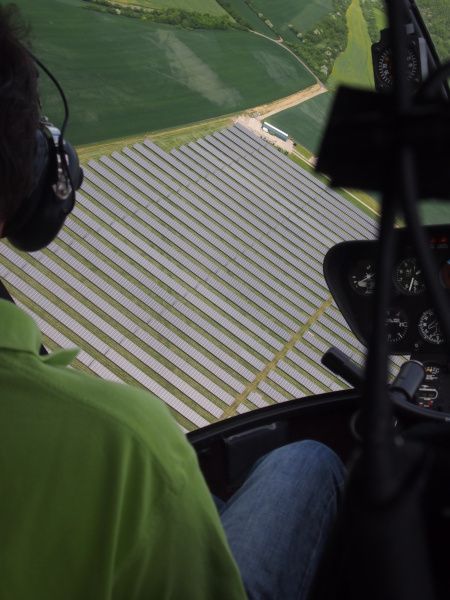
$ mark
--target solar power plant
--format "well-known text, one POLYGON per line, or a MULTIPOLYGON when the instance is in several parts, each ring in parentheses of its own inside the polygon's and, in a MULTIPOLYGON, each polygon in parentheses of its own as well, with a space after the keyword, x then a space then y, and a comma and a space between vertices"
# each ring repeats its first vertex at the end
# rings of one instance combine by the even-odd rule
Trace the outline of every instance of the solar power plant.
MULTIPOLYGON (((322 263, 327 250, 339 241, 374 238, 378 223, 246 128, 236 125, 167 153, 149 140, 84 165, 85 179, 74 210, 58 238, 46 250, 27 255, 1 244, 2 262, 0 276, 17 302, 36 319, 48 348, 78 346, 80 350, 75 366, 101 377, 146 388, 167 404, 184 431, 275 403, 346 388, 346 384, 320 365, 320 356, 333 344, 362 365, 365 349, 353 336, 331 297, 323 278, 322 263)), ((390 364, 395 371, 403 359, 397 356, 390 364)))

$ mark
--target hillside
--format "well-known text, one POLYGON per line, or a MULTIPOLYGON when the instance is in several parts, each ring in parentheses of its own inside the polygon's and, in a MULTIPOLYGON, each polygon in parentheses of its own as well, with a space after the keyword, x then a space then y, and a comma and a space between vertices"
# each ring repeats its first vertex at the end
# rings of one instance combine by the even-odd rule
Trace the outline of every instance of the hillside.
MULTIPOLYGON (((67 94, 71 111, 69 138, 76 144, 84 144, 156 130, 236 112, 286 96, 314 83, 312 76, 284 49, 266 39, 246 32, 232 31, 192 31, 84 9, 85 3, 80 0, 67 0, 63 3, 53 0, 19 0, 18 4, 31 22, 33 29, 33 42, 36 53, 55 73, 67 94)), ((44 112, 56 122, 62 120, 61 102, 54 88, 45 77, 41 77, 44 112)))
POLYGON ((418 4, 432 37, 437 50, 442 60, 450 60, 450 38, 449 34, 450 28, 450 9, 448 0, 420 0, 418 4))
POLYGON ((322 82, 326 81, 332 70, 336 57, 345 50, 347 43, 348 30, 346 12, 351 0, 284 0, 274 3, 269 0, 233 0, 233 12, 237 11, 243 19, 245 10, 248 15, 249 8, 253 13, 253 19, 257 17, 260 23, 269 28, 273 35, 283 40, 283 44, 298 56, 316 75, 322 82))

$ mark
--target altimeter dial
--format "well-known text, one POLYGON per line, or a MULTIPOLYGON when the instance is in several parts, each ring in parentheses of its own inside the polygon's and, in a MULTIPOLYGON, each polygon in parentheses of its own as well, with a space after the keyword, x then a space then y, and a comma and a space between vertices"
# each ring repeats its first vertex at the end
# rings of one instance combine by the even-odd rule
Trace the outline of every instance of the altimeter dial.
POLYGON ((438 345, 443 344, 444 338, 438 319, 433 309, 428 309, 421 315, 418 326, 420 334, 424 340, 432 344, 438 345))
POLYGON ((401 292, 407 295, 420 295, 425 289, 425 285, 422 270, 415 257, 411 257, 403 260, 399 263, 395 271, 394 278, 396 285, 401 292))
POLYGON ((392 308, 387 311, 386 324, 387 334, 387 338, 389 343, 396 343, 402 341, 406 337, 408 330, 408 320, 406 314, 403 310, 399 309, 392 308))
POLYGON ((365 296, 373 294, 375 287, 375 271, 373 261, 365 259, 356 262, 349 272, 349 278, 352 289, 359 294, 365 296))

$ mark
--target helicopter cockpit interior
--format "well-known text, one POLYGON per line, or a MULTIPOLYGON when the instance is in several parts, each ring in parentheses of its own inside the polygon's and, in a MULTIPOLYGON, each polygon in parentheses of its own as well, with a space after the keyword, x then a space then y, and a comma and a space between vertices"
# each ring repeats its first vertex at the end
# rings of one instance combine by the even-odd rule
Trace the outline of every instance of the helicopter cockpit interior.
MULTIPOLYGON (((343 88, 339 91, 319 155, 318 170, 329 174, 335 185, 343 184, 370 190, 375 189, 389 196, 392 230, 389 242, 389 274, 384 277, 389 298, 385 311, 386 342, 388 354, 402 356, 422 365, 424 369, 413 395, 393 401, 407 424, 418 419, 445 421, 450 420, 450 376, 445 329, 435 307, 434 295, 438 287, 442 304, 448 305, 450 290, 450 225, 429 225, 422 228, 422 245, 418 252, 416 240, 418 216, 413 231, 409 225, 409 208, 404 216, 400 207, 402 194, 398 181, 401 177, 391 164, 399 159, 400 150, 392 148, 399 140, 389 133, 395 109, 389 104, 397 93, 411 112, 408 133, 403 143, 417 146, 416 202, 427 193, 444 199, 446 191, 443 173, 429 181, 430 161, 423 159, 420 143, 436 134, 437 122, 447 121, 448 90, 445 78, 446 67, 440 67, 438 56, 416 5, 406 1, 398 10, 404 13, 397 31, 403 39, 396 42, 393 26, 381 32, 380 41, 372 46, 372 54, 376 93, 343 88), (403 43, 404 82, 393 76, 396 52, 403 43), (434 271, 432 284, 422 265, 425 252, 434 271), (345 153, 352 145, 352 160, 340 159, 345 153), (402 228, 393 223, 398 215, 405 218, 402 228), (397 198, 392 200, 395 186, 397 198), (431 108, 426 109, 426 97, 431 108), (360 152, 353 150, 359 144, 360 152)), ((190 434, 212 488, 223 494, 227 487, 226 480, 233 490, 248 467, 259 454, 288 441, 310 435, 331 445, 346 458, 353 445, 352 437, 356 432, 351 419, 360 405, 365 373, 335 347, 323 357, 323 363, 352 386, 353 390, 322 395, 256 411, 251 415, 243 415, 190 434)), ((345 241, 330 249, 323 264, 325 279, 337 305, 355 336, 368 349, 374 334, 374 311, 380 303, 376 283, 381 241, 345 241)), ((439 165, 447 160, 438 153, 433 157, 439 165)))
MULTIPOLYGON (((349 467, 349 482, 341 514, 313 591, 312 600, 439 600, 450 597, 448 552, 450 485, 450 224, 422 225, 420 207, 428 198, 447 201, 450 188, 448 139, 450 135, 450 62, 442 64, 415 0, 386 0, 387 19, 378 41, 371 46, 375 90, 340 87, 335 94, 315 166, 332 186, 378 194, 380 212, 378 239, 343 241, 328 249, 322 271, 337 308, 367 356, 363 368, 336 347, 323 354, 321 366, 350 387, 271 404, 254 410, 219 411, 204 395, 202 399, 220 415, 214 423, 205 407, 196 429, 184 427, 211 493, 226 500, 238 489, 257 460, 267 452, 297 440, 314 439, 332 448, 349 467), (388 369, 391 356, 403 363, 394 377, 388 369)), ((88 298, 93 307, 100 297, 94 290, 98 271, 114 284, 116 261, 126 289, 126 266, 119 264, 107 237, 114 234, 136 264, 146 261, 151 278, 135 269, 136 293, 149 304, 151 285, 158 287, 158 308, 166 316, 179 298, 200 303, 213 314, 215 297, 210 301, 199 278, 210 268, 211 242, 201 248, 202 270, 183 280, 181 261, 191 265, 170 238, 175 220, 195 223, 196 214, 206 223, 225 193, 221 176, 229 179, 233 195, 239 171, 240 150, 230 150, 230 133, 220 134, 225 151, 211 144, 211 159, 201 144, 166 153, 151 142, 87 163, 80 205, 88 205, 83 193, 95 198, 95 214, 80 213, 45 268, 55 270, 66 263, 74 238, 80 245, 78 269, 90 274, 84 297, 75 292, 78 313, 88 298), (84 262, 91 229, 101 236, 88 271, 84 262), (154 226, 155 244, 127 230, 138 223, 145 236, 154 226), (146 193, 156 202, 151 215, 141 224, 146 193), (108 212, 111 197, 122 203, 119 216, 108 212), (194 204, 196 195, 207 198, 213 193, 206 210, 194 204), (178 210, 181 196, 191 206, 189 215, 178 210), (178 279, 170 280, 169 257, 176 266, 178 279), (101 184, 110 191, 110 200, 101 191, 101 184), (232 154, 238 166, 228 169, 232 154), (131 197, 136 197, 141 205, 132 207, 131 197), (160 206, 171 212, 168 220, 160 206), (112 163, 121 177, 111 173, 112 163), (155 266, 152 253, 162 262, 155 266), (211 172, 202 169, 208 160, 211 172)), ((152 370, 168 372, 169 390, 156 387, 172 399, 181 391, 186 396, 201 389, 202 364, 189 374, 189 386, 177 375, 194 364, 177 355, 177 369, 170 373, 166 351, 159 362, 144 351, 141 342, 156 346, 165 334, 175 347, 188 331, 198 346, 216 341, 217 331, 235 336, 235 330, 210 325, 206 336, 200 331, 206 320, 184 306, 178 322, 186 328, 178 339, 174 319, 135 343, 128 342, 127 356, 142 353, 140 369, 128 361, 129 368, 139 372, 143 386, 150 378, 141 365, 150 360, 152 370)), ((138 328, 131 318, 116 328, 88 309, 82 332, 89 336, 89 325, 97 327, 96 352, 111 352, 101 337, 102 329, 110 329, 119 346, 128 327, 134 336, 138 328)), ((109 285, 119 323, 126 302, 148 326, 152 312, 109 285)), ((223 100, 220 86, 216 97, 210 85, 201 78, 183 83, 188 89, 199 87, 203 96, 225 105, 233 100, 233 94, 223 100)), ((158 51, 169 42, 173 80, 178 73, 180 41, 168 35, 153 45, 158 51)), ((69 111, 63 94, 66 113, 61 134, 52 134, 62 176, 66 171, 63 135, 69 111)), ((232 216, 236 232, 244 219, 233 207, 240 202, 234 197, 215 224, 232 216)), ((270 177, 272 210, 284 171, 275 165, 270 177)), ((229 277, 247 264, 241 263, 231 272, 230 239, 221 238, 221 248, 228 252, 223 271, 229 277)), ((249 318, 253 326, 270 303, 259 297, 257 306, 247 292, 246 305, 264 309, 249 318)), ((92 2, 91 12, 116 10, 111 3, 92 2)), ((256 157, 246 183, 262 178, 256 157)), ((24 262, 9 273, 12 280, 21 265, 32 280, 34 266, 24 262)), ((233 305, 237 299, 222 281, 220 290, 233 305)), ((26 281, 19 289, 19 301, 32 289, 26 281)), ((74 189, 81 186, 82 176, 77 163, 74 189)), ((76 273, 73 265, 70 286, 76 289, 76 273)), ((277 62, 264 65, 277 76, 277 62)), ((74 206, 73 196, 59 226, 74 206)), ((98 374, 116 375, 102 365, 98 374)), ((246 189, 246 200, 254 201, 250 187, 246 189)), ((253 139, 252 158, 260 150, 253 139)), ((181 425, 192 405, 186 403, 181 425)), ((198 65, 192 51, 188 62, 198 65)), ((249 335, 248 350, 257 337, 249 335)), ((296 42, 305 38, 294 31, 296 42)), ((248 388, 240 379, 238 390, 248 388)), ((183 243, 192 253, 187 237, 183 243)), ((211 380, 216 390, 217 374, 211 380)))
POLYGON ((449 119, 448 64, 441 66, 414 2, 387 2, 390 28, 382 32, 380 42, 372 48, 377 93, 342 88, 338 93, 319 154, 318 169, 327 173, 335 184, 378 190, 383 195, 379 240, 342 242, 329 250, 324 262, 325 279, 349 327, 368 351, 365 371, 336 349, 330 349, 321 362, 352 385, 353 391, 328 394, 245 417, 190 435, 213 490, 223 493, 237 485, 250 464, 262 453, 285 442, 310 436, 331 445, 345 460, 357 456, 341 519, 329 559, 322 570, 314 599, 349 598, 448 598, 448 577, 444 573, 446 524, 442 522, 448 496, 446 448, 449 440, 450 402, 449 338, 450 262, 450 229, 448 225, 421 226, 418 208, 419 201, 431 196, 443 199, 448 195, 448 165, 449 155, 445 142, 449 119), (427 493, 412 492, 411 472, 428 469, 427 493), (395 380, 388 381, 387 354, 404 356, 406 360, 395 380), (424 547, 429 555, 413 577, 402 571, 405 562, 418 566, 424 547), (436 150, 433 161, 423 158, 423 144, 426 139, 436 150), (429 455, 428 467, 419 467, 418 454, 429 455), (421 525, 414 519, 421 513, 421 525))

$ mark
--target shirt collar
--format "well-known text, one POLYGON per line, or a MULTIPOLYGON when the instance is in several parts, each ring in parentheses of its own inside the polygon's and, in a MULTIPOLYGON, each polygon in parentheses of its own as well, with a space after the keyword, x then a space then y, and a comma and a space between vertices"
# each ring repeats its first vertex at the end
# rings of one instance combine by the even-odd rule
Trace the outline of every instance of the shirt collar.
POLYGON ((22 310, 10 301, 0 299, 0 348, 5 349, 32 353, 38 355, 42 340, 41 334, 33 319, 22 310))
MULTIPOLYGON (((21 309, 11 302, 6 300, 0 299, 0 350, 10 350, 29 353, 39 356, 39 352, 42 342, 42 336, 38 327, 32 318, 21 309)), ((46 356, 40 356, 41 360, 44 362, 62 366, 69 364, 75 357, 79 349, 74 349, 60 350, 46 356)))

